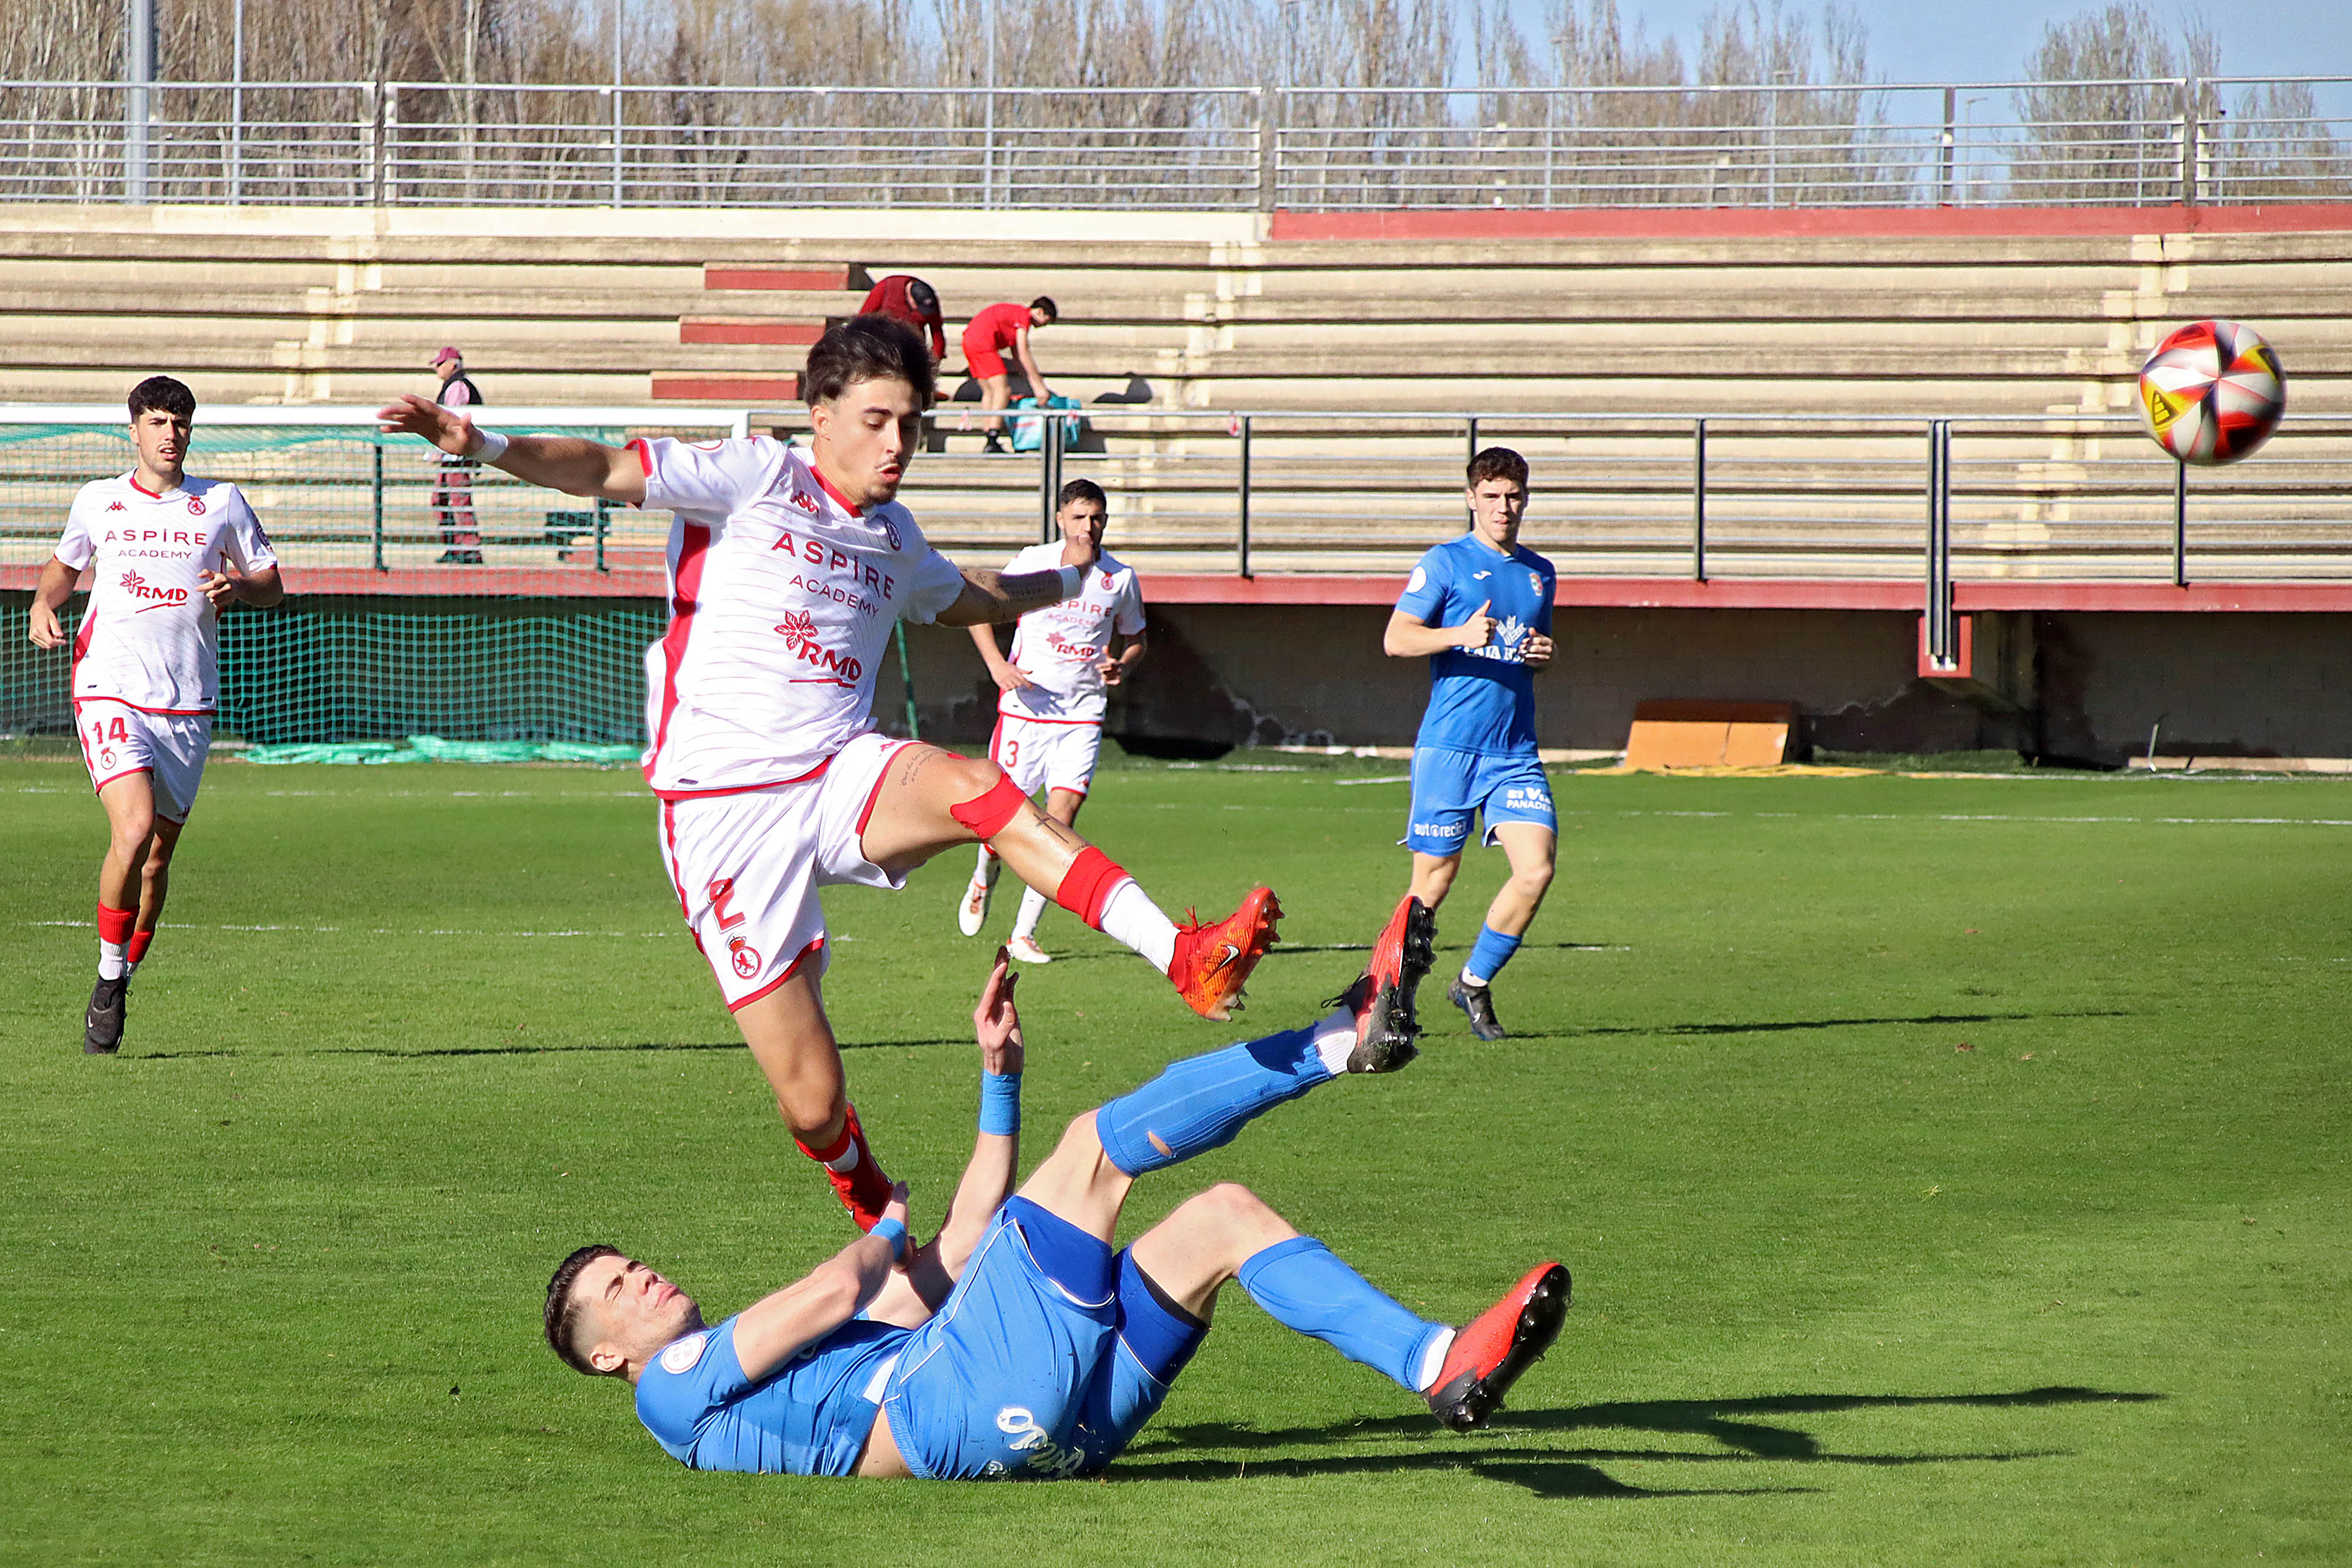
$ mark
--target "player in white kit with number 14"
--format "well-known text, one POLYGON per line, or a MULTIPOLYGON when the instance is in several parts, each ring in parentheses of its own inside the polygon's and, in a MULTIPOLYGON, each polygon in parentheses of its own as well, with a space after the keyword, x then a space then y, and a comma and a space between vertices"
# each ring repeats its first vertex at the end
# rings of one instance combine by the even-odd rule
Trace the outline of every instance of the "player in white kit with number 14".
MULTIPOLYGON (((1048 816, 1072 826, 1088 794, 1099 751, 1108 688, 1119 683, 1146 653, 1144 610, 1135 573, 1100 549, 1108 518, 1106 494, 1089 479, 1065 483, 1057 498, 1060 540, 1027 547, 1005 563, 1006 575, 1080 565, 1086 579, 1078 595, 1020 617, 1009 661, 998 649, 992 626, 973 626, 971 634, 1002 695, 989 754, 1027 795, 1045 792, 1048 816)), ((973 875, 958 907, 962 934, 979 934, 1003 859, 983 843, 973 875)), ((1026 889, 1007 949, 1014 959, 1034 964, 1052 962, 1034 938, 1047 899, 1034 887, 1026 889)))
POLYGON ((828 953, 820 887, 847 883, 893 889, 927 859, 956 845, 990 842, 1025 879, 1152 963, 1197 1012, 1223 1019, 1274 937, 1278 905, 1262 886, 1226 921, 1178 928, 1105 853, 1039 812, 995 764, 878 733, 872 713, 876 675, 898 620, 963 626, 1013 617, 1080 591, 1080 568, 1011 575, 959 568, 931 547, 897 495, 936 388, 929 346, 900 321, 861 315, 829 328, 809 354, 803 385, 814 434, 805 451, 763 437, 692 444, 662 437, 618 447, 581 438, 498 435, 415 395, 382 411, 386 429, 411 433, 539 486, 674 512, 667 551, 669 629, 647 652, 649 742, 644 770, 660 805, 661 852, 688 927, 803 1152, 822 1164, 861 1226, 872 1228, 891 1193, 845 1092, 842 1063, 819 989, 828 953))
POLYGON ((196 406, 189 387, 161 374, 140 382, 129 397, 131 435, 139 458, 131 472, 82 486, 53 556, 44 566, 29 611, 28 638, 37 647, 55 649, 66 642, 58 615, 86 568, 91 573, 89 599, 73 640, 71 689, 77 732, 94 790, 108 816, 110 842, 100 868, 98 894, 99 973, 85 1016, 84 1053, 108 1056, 120 1047, 131 973, 145 955, 164 908, 169 867, 203 774, 217 698, 217 616, 237 600, 266 607, 283 596, 274 552, 255 514, 234 484, 186 476, 184 467, 196 406))

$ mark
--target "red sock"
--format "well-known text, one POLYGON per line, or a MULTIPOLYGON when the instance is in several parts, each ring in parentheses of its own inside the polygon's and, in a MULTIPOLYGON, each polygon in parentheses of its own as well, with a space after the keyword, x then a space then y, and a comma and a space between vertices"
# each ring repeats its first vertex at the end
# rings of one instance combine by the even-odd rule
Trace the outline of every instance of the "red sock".
POLYGON ((1089 846, 1081 850, 1055 890, 1053 898, 1060 906, 1079 916, 1089 926, 1100 931, 1103 908, 1110 893, 1129 875, 1098 848, 1089 846))
POLYGON ((152 930, 132 931, 128 942, 125 953, 126 963, 135 964, 142 961, 151 944, 154 933, 152 930))
POLYGON ((870 1231, 891 1199, 892 1187, 868 1146, 853 1105, 846 1109, 843 1130, 837 1138, 821 1151, 795 1139, 803 1152, 824 1166, 835 1193, 861 1229, 870 1231), (835 1168, 835 1163, 846 1157, 852 1162, 845 1167, 835 1168))
POLYGON ((982 841, 992 838, 1006 826, 1028 802, 1028 798, 1007 775, 1000 774, 998 781, 987 791, 973 799, 950 807, 950 816, 982 841))
POLYGON ((113 909, 101 902, 97 905, 97 926, 100 941, 121 946, 131 939, 137 910, 113 909))

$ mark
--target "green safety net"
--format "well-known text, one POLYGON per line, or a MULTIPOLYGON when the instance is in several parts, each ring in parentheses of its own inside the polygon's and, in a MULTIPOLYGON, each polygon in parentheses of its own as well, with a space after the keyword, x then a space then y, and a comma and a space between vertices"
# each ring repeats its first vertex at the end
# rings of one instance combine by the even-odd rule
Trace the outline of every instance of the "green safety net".
MULTIPOLYGON (((221 619, 221 697, 215 732, 268 747, 436 737, 436 743, 558 742, 627 750, 644 740, 644 650, 663 630, 659 604, 642 601, 451 600, 436 603, 355 598, 306 601, 266 611, 235 607, 221 619)), ((0 733, 65 732, 72 726, 68 653, 34 648, 22 635, 29 593, 0 595, 0 733)), ((71 607, 64 617, 69 637, 79 616, 71 607)))
POLYGON ((478 763, 552 762, 609 765, 635 763, 642 749, 630 743, 614 745, 559 742, 466 742, 420 734, 401 742, 372 741, 334 743, 300 743, 249 747, 242 753, 245 761, 262 764, 321 763, 374 765, 433 762, 478 763))

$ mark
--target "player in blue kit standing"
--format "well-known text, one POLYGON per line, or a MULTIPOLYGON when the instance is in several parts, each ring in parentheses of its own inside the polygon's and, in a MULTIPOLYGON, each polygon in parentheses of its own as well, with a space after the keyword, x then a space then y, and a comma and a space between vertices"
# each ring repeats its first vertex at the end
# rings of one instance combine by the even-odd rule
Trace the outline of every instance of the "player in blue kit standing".
POLYGON ((1533 674, 1549 664, 1555 572, 1550 562, 1518 544, 1528 494, 1528 463, 1514 450, 1497 447, 1478 451, 1467 468, 1468 531, 1427 552, 1414 569, 1383 636, 1383 651, 1394 658, 1430 658, 1433 683, 1412 763, 1412 801, 1405 845, 1412 853, 1411 892, 1434 911, 1455 882, 1474 816, 1484 817, 1484 844, 1504 847, 1511 873, 1493 900, 1466 963, 1445 993, 1483 1041, 1504 1037, 1492 999, 1492 984, 1517 949, 1553 879, 1557 817, 1534 735, 1533 674))

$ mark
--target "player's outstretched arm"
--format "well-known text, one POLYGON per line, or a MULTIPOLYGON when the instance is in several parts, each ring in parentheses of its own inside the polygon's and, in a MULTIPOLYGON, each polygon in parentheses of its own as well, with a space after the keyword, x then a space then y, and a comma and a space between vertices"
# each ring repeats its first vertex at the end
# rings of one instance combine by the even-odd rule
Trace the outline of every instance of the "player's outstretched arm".
POLYGON ((880 1321, 915 1327, 943 1303, 1014 1184, 1019 1152, 1019 1091, 1025 1053, 1013 992, 1019 976, 1011 972, 1009 953, 1001 946, 972 1016, 982 1065, 982 1101, 976 1145, 937 1237, 912 1258, 900 1282, 893 1280, 870 1314, 880 1321), (911 1300, 898 1300, 903 1289, 911 1300))
POLYGON ((80 574, 79 570, 68 566, 53 555, 44 565, 29 608, 27 637, 35 646, 48 650, 63 646, 66 640, 58 612, 72 595, 80 574))
POLYGON ((847 1322, 874 1300, 892 1275, 897 1254, 906 1241, 907 1190, 900 1183, 876 1227, 802 1279, 758 1301, 737 1317, 734 1345, 746 1377, 755 1382, 782 1363, 801 1348, 847 1322))
MULTIPOLYGON (((514 436, 489 464, 528 482, 576 496, 596 497, 629 505, 642 504, 646 495, 646 473, 636 452, 578 437, 514 436)), ((458 457, 481 458, 487 441, 464 415, 414 395, 403 395, 399 401, 378 411, 383 432, 416 435, 444 451, 458 457)))
POLYGON ((969 626, 1013 621, 1029 612, 1073 596, 1080 590, 1088 563, 1051 571, 1007 574, 992 570, 961 567, 965 582, 960 596, 936 617, 940 625, 969 626))

